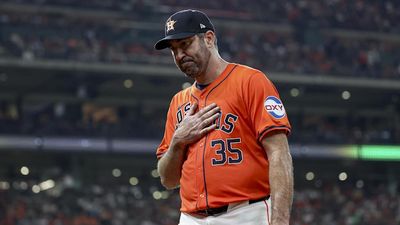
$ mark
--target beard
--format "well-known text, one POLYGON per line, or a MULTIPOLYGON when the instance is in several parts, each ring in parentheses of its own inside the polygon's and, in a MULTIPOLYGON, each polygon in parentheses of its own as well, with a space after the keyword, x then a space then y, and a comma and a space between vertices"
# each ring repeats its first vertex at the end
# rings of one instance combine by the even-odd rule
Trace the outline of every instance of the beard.
POLYGON ((190 57, 186 57, 182 59, 178 66, 181 71, 187 75, 185 76, 187 76, 194 79, 196 77, 200 74, 200 67, 202 66, 190 57))

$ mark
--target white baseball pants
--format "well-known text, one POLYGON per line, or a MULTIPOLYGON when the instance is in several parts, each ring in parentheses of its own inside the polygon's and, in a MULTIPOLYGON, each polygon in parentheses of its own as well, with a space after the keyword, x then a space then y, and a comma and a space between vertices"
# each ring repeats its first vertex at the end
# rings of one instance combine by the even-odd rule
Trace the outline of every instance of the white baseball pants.
POLYGON ((251 204, 247 201, 239 203, 234 203, 229 205, 227 212, 212 216, 198 216, 194 214, 182 213, 180 217, 179 225, 270 225, 271 215, 271 203, 270 199, 265 200, 251 204))

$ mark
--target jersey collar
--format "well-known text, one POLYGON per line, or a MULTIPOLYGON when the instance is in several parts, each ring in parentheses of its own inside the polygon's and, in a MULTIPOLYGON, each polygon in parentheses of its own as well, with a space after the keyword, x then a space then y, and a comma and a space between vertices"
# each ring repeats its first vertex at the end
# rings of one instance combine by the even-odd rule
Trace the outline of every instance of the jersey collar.
POLYGON ((229 63, 224 70, 215 80, 211 82, 208 86, 201 90, 196 87, 196 83, 195 81, 191 87, 191 93, 194 97, 199 98, 202 96, 203 96, 213 89, 215 87, 225 80, 226 77, 230 75, 233 70, 236 66, 237 65, 233 63, 229 63))

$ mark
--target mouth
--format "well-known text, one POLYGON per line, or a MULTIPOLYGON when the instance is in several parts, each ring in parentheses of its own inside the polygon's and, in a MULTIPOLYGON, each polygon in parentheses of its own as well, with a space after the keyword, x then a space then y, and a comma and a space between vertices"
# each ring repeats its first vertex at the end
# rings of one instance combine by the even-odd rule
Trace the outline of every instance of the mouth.
POLYGON ((193 63, 193 61, 186 61, 181 63, 182 66, 187 65, 191 63, 193 63))
POLYGON ((191 66, 195 63, 193 61, 189 60, 187 61, 181 62, 180 66, 181 64, 181 68, 186 68, 191 66))
POLYGON ((187 57, 186 57, 182 59, 180 63, 182 65, 190 63, 194 62, 193 61, 191 58, 187 57))

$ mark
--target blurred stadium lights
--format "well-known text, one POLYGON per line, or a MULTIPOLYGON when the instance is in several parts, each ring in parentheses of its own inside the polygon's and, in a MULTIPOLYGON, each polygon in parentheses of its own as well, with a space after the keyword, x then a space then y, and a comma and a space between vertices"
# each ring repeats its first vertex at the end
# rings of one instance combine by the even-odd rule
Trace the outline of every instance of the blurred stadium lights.
POLYGON ((28 183, 24 181, 21 181, 20 184, 20 189, 23 190, 27 190, 28 188, 28 183))
POLYGON ((114 168, 112 171, 112 175, 115 177, 120 177, 122 174, 121 170, 117 168, 114 168))
POLYGON ((346 172, 341 172, 338 177, 340 181, 344 181, 347 180, 348 176, 346 172))
POLYGON ((19 182, 15 181, 11 183, 13 184, 12 185, 13 189, 17 190, 20 189, 19 186, 19 182))
POLYGON ((0 149, 8 150, 11 149, 38 150, 46 150, 57 151, 61 150, 74 151, 92 151, 99 152, 112 150, 118 152, 148 152, 148 149, 155 149, 159 144, 157 140, 147 140, 135 139, 123 140, 119 139, 107 140, 99 138, 79 138, 57 137, 46 137, 12 136, 0 136, 0 149))
POLYGON ((28 175, 29 175, 30 171, 28 167, 24 166, 20 168, 20 173, 25 176, 28 175))
POLYGON ((157 200, 160 200, 162 197, 162 193, 159 191, 154 191, 153 194, 153 198, 157 200))
POLYGON ((292 88, 290 91, 291 96, 294 97, 298 97, 300 93, 300 92, 298 88, 292 88))
MULTIPOLYGON (((92 138, 88 139, 60 137, 41 137, 41 144, 39 147, 35 141, 38 137, 16 136, 0 136, 0 150, 8 150, 12 149, 19 150, 30 150, 39 151, 46 150, 54 152, 60 151, 97 152, 143 153, 153 153, 159 144, 157 140, 130 139, 125 140, 121 139, 110 139, 92 138)), ((290 149, 293 157, 302 158, 319 158, 342 159, 380 160, 393 161, 400 161, 400 145, 332 145, 310 144, 305 145, 295 144, 291 144, 290 149)))
POLYGON ((27 190, 28 188, 28 183, 24 181, 14 181, 12 184, 13 189, 16 190, 27 190))
POLYGON ((158 173, 157 169, 153 169, 151 172, 151 176, 154 178, 158 178, 159 177, 159 173, 158 173))
POLYGON ((33 185, 32 188, 32 192, 36 194, 38 194, 41 190, 39 185, 33 185))
POLYGON ((134 186, 138 185, 139 181, 140 180, 136 177, 132 177, 129 179, 129 183, 133 186, 134 186))
POLYGON ((90 141, 86 139, 82 139, 81 142, 81 146, 85 148, 90 147, 91 143, 90 141))
POLYGON ((350 99, 351 95, 352 94, 348 91, 343 91, 342 93, 342 97, 345 101, 346 100, 350 99))
POLYGON ((315 178, 315 174, 314 173, 310 171, 311 172, 307 172, 305 178, 306 176, 306 180, 311 181, 315 178))
POLYGON ((360 150, 359 153, 361 159, 368 160, 376 160, 395 161, 399 161, 400 159, 400 146, 393 146, 385 145, 387 146, 377 145, 363 145, 360 150))
POLYGON ((52 188, 55 187, 55 181, 51 179, 44 181, 39 184, 38 186, 39 186, 41 191, 44 191, 52 188))
POLYGON ((157 191, 159 190, 153 192, 153 198, 157 200, 164 199, 168 199, 170 195, 171 194, 167 191, 157 191))
POLYGON ((9 182, 5 181, 0 181, 0 190, 7 190, 11 187, 10 186, 9 182))
POLYGON ((362 189, 364 186, 364 181, 362 180, 358 180, 356 183, 356 187, 360 189, 362 189))
POLYGON ((161 194, 161 198, 164 199, 168 199, 168 198, 170 195, 171 194, 167 191, 162 191, 161 194))
POLYGON ((133 87, 133 81, 130 79, 126 79, 123 84, 125 88, 129 89, 133 87))

